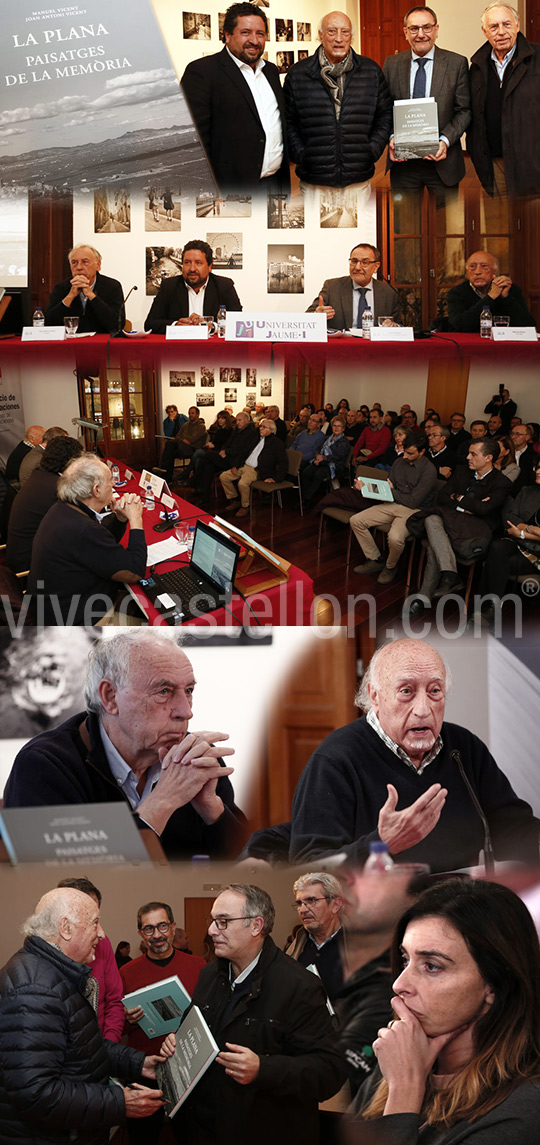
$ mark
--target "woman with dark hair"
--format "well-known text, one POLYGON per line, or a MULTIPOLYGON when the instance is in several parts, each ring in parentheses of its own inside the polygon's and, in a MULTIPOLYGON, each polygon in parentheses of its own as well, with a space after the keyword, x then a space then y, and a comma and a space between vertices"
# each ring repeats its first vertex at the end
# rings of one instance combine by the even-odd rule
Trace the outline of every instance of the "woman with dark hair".
POLYGON ((516 481, 520 474, 520 468, 515 458, 515 447, 511 438, 506 435, 498 439, 499 449, 499 454, 498 458, 494 460, 494 467, 500 470, 512 481, 516 481))
POLYGON ((214 422, 208 430, 208 443, 204 448, 196 449, 190 458, 190 462, 183 478, 176 483, 181 487, 196 486, 199 473, 208 450, 221 450, 233 431, 235 423, 232 415, 224 409, 218 413, 214 422))
POLYGON ((538 452, 539 448, 540 436, 540 423, 535 422, 527 423, 527 427, 530 431, 532 436, 531 440, 535 450, 538 452))
POLYGON ((386 425, 393 431, 395 427, 399 424, 399 417, 397 411, 393 410, 387 410, 384 415, 383 420, 386 425))
POLYGON ((115 952, 115 957, 118 968, 123 966, 132 961, 130 954, 130 943, 126 940, 118 942, 115 952))
POLYGON ((395 1018, 379 1034, 373 1045, 379 1068, 354 1101, 361 1120, 352 1124, 348 1140, 391 1145, 537 1145, 540 1115, 540 947, 533 921, 526 907, 512 891, 495 883, 453 879, 427 889, 398 921, 392 949, 395 997, 392 1001, 395 1018))

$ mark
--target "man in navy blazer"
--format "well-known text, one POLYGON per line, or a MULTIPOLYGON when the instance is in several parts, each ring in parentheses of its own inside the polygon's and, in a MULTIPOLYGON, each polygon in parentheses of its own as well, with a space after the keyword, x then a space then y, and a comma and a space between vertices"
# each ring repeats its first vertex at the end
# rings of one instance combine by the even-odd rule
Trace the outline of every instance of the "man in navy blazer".
POLYGON ((439 130, 439 147, 430 158, 411 159, 399 162, 394 161, 393 136, 389 142, 388 159, 392 190, 416 189, 428 186, 444 194, 444 187, 455 187, 465 175, 465 166, 460 140, 471 120, 468 66, 466 57, 435 47, 439 29, 436 14, 432 9, 421 6, 408 11, 404 19, 404 35, 411 49, 388 57, 382 67, 393 101, 432 96, 437 102, 439 130))
POLYGON ((187 66, 182 79, 182 88, 220 191, 246 189, 269 188, 277 193, 287 193, 290 188, 290 176, 284 127, 284 100, 278 71, 275 65, 263 60, 268 25, 266 15, 253 3, 235 3, 227 10, 223 27, 224 48, 221 52, 193 61, 187 66))
POLYGON ((241 311, 242 307, 232 279, 212 274, 213 252, 209 244, 202 240, 193 240, 185 244, 182 253, 182 274, 163 279, 145 322, 145 329, 157 334, 164 334, 167 326, 175 324, 184 325, 196 324, 204 316, 213 315, 215 320, 220 306, 232 311, 241 311))

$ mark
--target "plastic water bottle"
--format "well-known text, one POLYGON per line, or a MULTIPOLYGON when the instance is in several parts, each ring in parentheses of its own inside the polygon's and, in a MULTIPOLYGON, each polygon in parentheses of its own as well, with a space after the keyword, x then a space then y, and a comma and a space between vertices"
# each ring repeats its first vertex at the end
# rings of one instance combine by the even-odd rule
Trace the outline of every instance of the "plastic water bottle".
POLYGON ((362 337, 368 339, 370 338, 374 320, 373 317, 373 313, 369 307, 363 311, 362 318, 362 337))
POLYGON ((112 465, 111 473, 114 487, 120 483, 120 471, 118 465, 112 465))
POLYGON ((195 526, 191 525, 188 528, 186 535, 186 546, 187 552, 191 553, 193 549, 195 530, 195 526))
POLYGON ((218 337, 225 339, 225 328, 227 312, 225 306, 220 306, 218 310, 217 315, 218 337))
POLYGON ((152 511, 155 509, 155 499, 153 490, 152 486, 149 482, 146 487, 145 506, 146 509, 152 511))
POLYGON ((488 305, 481 310, 480 321, 480 334, 481 338, 491 338, 493 320, 491 311, 488 305))
POLYGON ((45 320, 44 313, 42 309, 37 307, 33 314, 32 323, 33 327, 45 327, 45 320))
POLYGON ((364 865, 363 872, 364 875, 373 875, 386 874, 394 869, 394 863, 388 852, 387 845, 381 841, 370 842, 370 854, 364 865))

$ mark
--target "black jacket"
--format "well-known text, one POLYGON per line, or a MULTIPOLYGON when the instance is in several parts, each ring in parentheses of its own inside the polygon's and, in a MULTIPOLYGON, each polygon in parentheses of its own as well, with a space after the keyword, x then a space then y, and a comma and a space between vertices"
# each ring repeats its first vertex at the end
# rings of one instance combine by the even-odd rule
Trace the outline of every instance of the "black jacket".
POLYGON ((97 272, 95 290, 96 298, 87 301, 84 311, 79 294, 70 307, 66 307, 62 300, 69 292, 71 284, 69 279, 55 285, 52 291, 45 313, 45 324, 63 326, 64 319, 70 316, 79 318, 78 332, 95 332, 101 334, 116 334, 124 328, 125 316, 123 290, 120 282, 97 272))
POLYGON ((224 448, 226 455, 226 464, 231 468, 240 468, 245 462, 250 453, 256 445, 259 438, 258 430, 254 423, 249 423, 241 430, 235 428, 232 432, 224 448))
MULTIPOLYGON (((540 194, 540 45, 527 40, 518 32, 515 55, 506 70, 511 74, 505 79, 501 121, 503 158, 508 193, 517 196, 540 194)), ((493 193, 494 177, 485 118, 488 84, 488 68, 495 68, 491 58, 491 45, 486 43, 471 57, 470 74, 472 121, 467 135, 467 147, 482 185, 489 193, 493 193)))
MULTIPOLYGON (((14 762, 4 793, 5 807, 48 806, 111 802, 126 802, 125 797, 111 773, 102 743, 98 717, 91 713, 79 713, 60 725, 33 738, 19 752, 14 762), (85 718, 90 748, 83 739, 80 730, 85 718)), ((211 858, 229 858, 236 855, 242 844, 245 831, 245 818, 234 802, 234 791, 227 776, 217 782, 217 794, 223 800, 224 812, 215 824, 206 825, 190 803, 173 812, 160 837, 161 844, 169 858, 191 858, 193 854, 209 854, 211 858)), ((144 823, 135 815, 136 826, 145 827, 144 823)))
POLYGON ((41 521, 49 509, 57 501, 57 491, 58 475, 38 467, 32 473, 29 479, 17 494, 13 503, 9 517, 6 553, 6 564, 15 572, 27 571, 30 567, 33 540, 41 521))
POLYGON ((392 102, 381 68, 372 60, 352 51, 353 67, 346 77, 339 121, 336 117, 331 92, 321 78, 318 49, 313 55, 297 63, 286 76, 284 88, 286 108, 288 142, 291 160, 297 164, 296 173, 304 182, 332 186, 345 186, 370 179, 374 172, 374 167, 389 139, 392 120, 392 102))
POLYGON ((283 441, 274 434, 272 434, 265 439, 265 443, 257 461, 257 474, 258 480, 264 480, 267 478, 273 478, 275 482, 280 482, 285 479, 288 469, 288 459, 285 447, 283 441))
POLYGON ((437 498, 438 506, 457 510, 458 504, 460 508, 483 520, 491 530, 500 530, 502 525, 501 510, 507 498, 512 493, 513 483, 494 467, 483 479, 478 480, 468 467, 458 467, 453 475, 439 491, 437 498), (463 494, 462 499, 459 503, 451 498, 453 493, 463 494))
POLYGON ((201 1126, 205 1126, 216 1145, 243 1145, 254 1137, 259 1145, 293 1142, 317 1145, 319 1134, 317 1103, 333 1095, 346 1079, 322 985, 313 975, 277 948, 271 938, 267 937, 248 989, 237 998, 235 1006, 225 1019, 223 1015, 231 997, 228 960, 220 958, 202 969, 192 1000, 199 1007, 222 1049, 226 1042, 247 1046, 260 1056, 259 1075, 250 1085, 239 1085, 225 1073, 223 1067, 213 1063, 185 1105, 186 1129, 178 1138, 197 1145, 201 1126))
POLYGON ((345 983, 333 1003, 339 1022, 339 1041, 346 1060, 346 1066, 353 1097, 378 1062, 371 1048, 379 1028, 386 1026, 393 1014, 390 1002, 393 995, 389 950, 357 969, 345 983))
POLYGON ((501 296, 494 300, 487 296, 480 298, 467 280, 450 289, 447 295, 447 309, 449 326, 451 330, 468 333, 480 333, 480 314, 487 305, 493 315, 509 315, 511 326, 536 326, 535 320, 527 308, 521 289, 513 283, 506 299, 501 296))
MULTIPOLYGON (((182 275, 177 275, 163 280, 146 319, 144 328, 156 334, 164 334, 167 326, 181 318, 189 317, 190 312, 188 288, 182 275)), ((232 279, 210 273, 205 290, 204 305, 205 314, 212 315, 216 320, 218 309, 223 306, 232 311, 241 311, 242 307, 232 279)))
MULTIPOLYGON (((264 130, 251 91, 238 66, 225 49, 220 52, 194 61, 187 66, 181 81, 182 89, 219 188, 225 190, 256 189, 260 177, 266 141, 264 130)), ((291 188, 286 143, 283 93, 277 68, 273 63, 265 62, 264 75, 276 97, 283 126, 283 139, 284 153, 281 168, 271 179, 284 194, 291 188)))
POLYGON ((140 1082, 144 1054, 109 1041, 101 1035, 96 1016, 83 991, 91 971, 89 967, 73 960, 40 937, 26 938, 24 947, 13 956, 0 973, 0 992, 2 999, 0 1016, 0 1142, 4 1145, 68 1145, 73 1140, 85 1145, 106 1145, 111 1127, 126 1123, 123 1089, 109 1083, 110 1075, 140 1082))

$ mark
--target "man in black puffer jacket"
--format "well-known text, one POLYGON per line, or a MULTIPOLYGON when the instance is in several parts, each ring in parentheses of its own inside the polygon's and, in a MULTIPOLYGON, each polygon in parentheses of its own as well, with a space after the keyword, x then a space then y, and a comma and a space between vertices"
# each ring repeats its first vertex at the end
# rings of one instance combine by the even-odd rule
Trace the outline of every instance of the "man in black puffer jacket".
POLYGON ((71 1145, 106 1145, 111 1127, 126 1123, 126 1118, 147 1117, 163 1104, 161 1091, 140 1085, 133 1089, 110 1084, 110 1076, 139 1081, 155 1076, 155 1064, 173 1051, 171 1046, 160 1059, 106 1040, 100 1032, 94 1007, 97 1003, 97 983, 87 962, 91 962, 99 939, 105 937, 99 923, 99 909, 91 897, 71 888, 61 888, 45 894, 23 928, 27 936, 24 947, 14 955, 0 973, 0 1127, 0 1145, 71 1145))
POLYGON ((341 187, 369 181, 390 136, 392 119, 392 101, 381 69, 373 60, 356 54, 351 46, 353 32, 351 22, 343 12, 330 12, 322 21, 319 33, 321 44, 314 55, 297 63, 286 76, 284 88, 285 95, 288 145, 291 159, 297 164, 296 173, 304 183, 333 187, 341 187))

